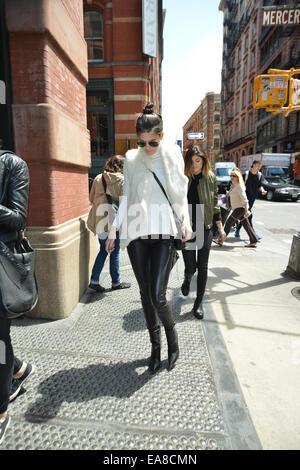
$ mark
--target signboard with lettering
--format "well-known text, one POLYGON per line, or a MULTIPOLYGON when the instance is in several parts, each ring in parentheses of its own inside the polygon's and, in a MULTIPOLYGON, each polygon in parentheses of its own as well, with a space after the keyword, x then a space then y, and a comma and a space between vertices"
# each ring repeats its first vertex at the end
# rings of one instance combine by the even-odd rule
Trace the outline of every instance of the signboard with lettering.
POLYGON ((157 42, 158 20, 158 7, 157 0, 142 0, 142 19, 143 41, 143 54, 153 57, 157 57, 157 42))
POLYGON ((188 133, 187 136, 188 140, 199 140, 197 139, 203 140, 205 135, 204 132, 190 132, 192 133, 188 133))
POLYGON ((300 7, 292 8, 272 8, 264 7, 262 13, 262 26, 277 26, 296 25, 300 25, 300 7))

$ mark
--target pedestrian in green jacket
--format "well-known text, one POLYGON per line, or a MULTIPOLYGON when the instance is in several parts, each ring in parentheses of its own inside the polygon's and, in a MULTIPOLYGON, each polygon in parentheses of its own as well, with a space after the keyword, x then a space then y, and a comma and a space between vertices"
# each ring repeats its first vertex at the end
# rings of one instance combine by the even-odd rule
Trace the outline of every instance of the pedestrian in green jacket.
POLYGON ((186 249, 183 250, 183 256, 185 267, 185 276, 181 289, 184 296, 189 294, 191 280, 195 272, 198 270, 197 281, 197 293, 192 312, 196 318, 203 319, 204 314, 202 302, 205 291, 207 281, 208 261, 213 235, 213 222, 216 222, 221 240, 226 238, 222 224, 220 214, 220 208, 218 204, 218 194, 216 178, 210 168, 210 164, 208 159, 204 152, 200 150, 198 146, 194 146, 185 153, 185 174, 189 177, 188 196, 189 207, 192 212, 192 224, 193 232, 199 234, 195 238, 187 242, 186 249), (204 209, 204 214, 199 208, 200 203, 204 209), (189 246, 188 243, 195 244, 189 246))

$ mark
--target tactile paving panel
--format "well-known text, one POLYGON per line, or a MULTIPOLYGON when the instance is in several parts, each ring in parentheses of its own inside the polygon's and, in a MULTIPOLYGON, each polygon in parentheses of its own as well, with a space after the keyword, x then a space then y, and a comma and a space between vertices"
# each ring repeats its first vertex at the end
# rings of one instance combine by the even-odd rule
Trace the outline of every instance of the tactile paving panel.
POLYGON ((180 357, 173 371, 167 372, 167 347, 164 332, 162 328, 162 370, 153 376, 146 370, 151 347, 140 302, 138 288, 130 269, 124 271, 124 278, 132 283, 132 288, 118 291, 108 291, 104 294, 91 293, 86 296, 87 301, 75 322, 71 319, 55 322, 47 322, 30 319, 14 320, 12 330, 13 345, 17 356, 36 365, 36 371, 26 385, 26 392, 8 406, 12 421, 2 448, 13 449, 211 449, 231 448, 217 394, 201 323, 191 315, 192 299, 179 297, 180 279, 176 268, 171 276, 168 291, 168 297, 174 312, 180 344, 180 357))

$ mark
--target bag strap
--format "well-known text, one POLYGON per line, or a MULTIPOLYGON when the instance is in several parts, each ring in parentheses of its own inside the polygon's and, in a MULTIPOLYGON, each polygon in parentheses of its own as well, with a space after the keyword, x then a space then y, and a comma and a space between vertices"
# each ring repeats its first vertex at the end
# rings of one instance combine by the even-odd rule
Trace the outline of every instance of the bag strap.
POLYGON ((112 197, 111 196, 107 194, 106 189, 107 191, 107 184, 105 180, 103 173, 102 175, 102 185, 103 183, 104 192, 108 201, 108 202, 111 206, 113 203, 112 197))
POLYGON ((163 186, 156 174, 151 170, 149 169, 153 175, 156 181, 160 187, 166 198, 171 208, 174 215, 180 223, 182 223, 181 222, 178 216, 174 210, 172 205, 163 186))
POLYGON ((28 270, 22 263, 18 262, 14 255, 9 249, 4 242, 0 241, 0 255, 1 255, 7 258, 15 267, 20 274, 21 274, 22 278, 26 278, 27 274, 28 274, 28 270))

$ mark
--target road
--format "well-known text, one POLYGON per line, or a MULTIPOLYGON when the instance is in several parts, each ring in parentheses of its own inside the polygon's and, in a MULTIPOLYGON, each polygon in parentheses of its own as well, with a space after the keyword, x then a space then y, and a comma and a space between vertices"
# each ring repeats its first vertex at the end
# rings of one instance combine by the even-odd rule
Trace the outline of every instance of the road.
POLYGON ((235 239, 234 232, 230 233, 223 247, 214 246, 211 251, 207 297, 207 310, 212 309, 221 331, 235 370, 252 419, 261 442, 264 449, 300 449, 300 412, 299 401, 300 379, 300 301, 292 294, 300 288, 300 280, 293 279, 285 274, 289 258, 293 235, 300 231, 300 202, 270 202, 263 200, 256 200, 253 212, 253 221, 256 232, 263 237, 255 249, 243 248, 248 239, 245 231, 241 229, 241 239, 235 239))

